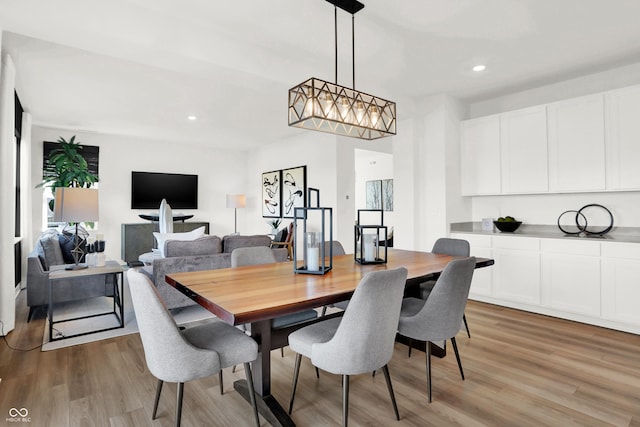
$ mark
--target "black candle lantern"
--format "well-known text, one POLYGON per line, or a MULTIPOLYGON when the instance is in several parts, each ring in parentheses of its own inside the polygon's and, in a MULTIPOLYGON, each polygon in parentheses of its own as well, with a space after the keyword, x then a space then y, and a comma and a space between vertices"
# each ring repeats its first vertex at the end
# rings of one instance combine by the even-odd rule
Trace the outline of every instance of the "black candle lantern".
POLYGON ((314 207, 308 207, 304 208, 295 208, 293 224, 294 239, 293 252, 294 272, 297 273, 322 275, 328 272, 332 269, 333 250, 332 247, 333 236, 332 223, 332 208, 314 207), (298 254, 301 247, 302 249, 302 259, 298 261, 298 254), (325 242, 330 243, 325 246, 325 242))
POLYGON ((383 210, 362 209, 357 211, 357 222, 354 228, 354 257, 355 261, 361 264, 379 264, 386 263, 388 254, 387 245, 388 236, 387 235, 387 227, 383 225, 383 210), (379 221, 370 221, 376 223, 363 223, 361 212, 379 213, 379 221), (382 245, 385 250, 380 250, 382 245))

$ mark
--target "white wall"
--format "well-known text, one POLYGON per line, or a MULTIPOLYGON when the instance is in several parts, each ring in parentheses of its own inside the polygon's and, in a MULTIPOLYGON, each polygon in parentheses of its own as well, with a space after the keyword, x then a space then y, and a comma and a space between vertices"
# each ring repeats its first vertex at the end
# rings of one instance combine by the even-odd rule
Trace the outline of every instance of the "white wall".
MULTIPOLYGON (((158 142, 121 136, 69 131, 34 126, 32 134, 32 181, 35 185, 41 181, 43 141, 56 141, 61 135, 67 139, 74 135, 81 144, 100 146, 99 183, 100 218, 98 226, 99 232, 105 235, 107 257, 119 260, 121 256, 121 223, 144 223, 137 214, 149 212, 145 210, 134 210, 130 209, 131 187, 131 171, 141 171, 198 174, 199 178, 199 209, 179 211, 188 214, 194 214, 192 221, 210 221, 210 233, 222 236, 233 232, 234 222, 234 210, 226 208, 226 194, 245 192, 247 185, 245 180, 247 168, 244 153, 189 145, 182 141, 170 142, 158 142)), ((32 193, 32 213, 33 241, 24 249, 30 251, 39 234, 42 222, 42 190, 36 188, 32 193)), ((243 209, 238 209, 238 229, 243 230, 247 220, 243 209)))
MULTIPOLYGON (((501 196, 488 196, 472 197, 472 217, 474 221, 479 221, 484 217, 496 218, 500 216, 510 215, 531 224, 556 224, 558 216, 567 210, 576 210, 587 204, 594 203, 602 204, 612 211, 617 226, 640 227, 640 192, 618 192, 616 193, 591 193, 501 196)), ((638 63, 586 76, 470 104, 469 109, 472 118, 553 102, 574 97, 615 89, 640 83, 640 63, 638 63)))

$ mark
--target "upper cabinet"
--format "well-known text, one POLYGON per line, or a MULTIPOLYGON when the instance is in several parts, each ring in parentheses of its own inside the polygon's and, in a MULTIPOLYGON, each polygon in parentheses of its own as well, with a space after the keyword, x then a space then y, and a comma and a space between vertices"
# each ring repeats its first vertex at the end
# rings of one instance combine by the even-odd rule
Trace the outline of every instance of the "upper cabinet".
POLYGON ((607 148, 607 188, 611 190, 631 190, 640 189, 640 140, 640 122, 639 118, 640 106, 640 85, 611 92, 606 95, 607 117, 608 121, 607 148))
POLYGON ((627 88, 469 120, 461 122, 462 180, 462 195, 563 193, 640 190, 640 124, 638 113, 640 109, 640 85, 627 88))
POLYGON ((501 190, 500 169, 500 132, 499 115, 494 115, 462 122, 461 135, 462 195, 499 194, 501 190))
POLYGON ((506 113, 500 116, 501 171, 502 175, 502 192, 514 194, 548 192, 547 141, 547 114, 546 107, 540 106, 506 113))
POLYGON ((598 95, 578 98, 548 105, 549 145, 549 184, 551 192, 605 191, 605 134, 604 111, 604 95, 598 95))

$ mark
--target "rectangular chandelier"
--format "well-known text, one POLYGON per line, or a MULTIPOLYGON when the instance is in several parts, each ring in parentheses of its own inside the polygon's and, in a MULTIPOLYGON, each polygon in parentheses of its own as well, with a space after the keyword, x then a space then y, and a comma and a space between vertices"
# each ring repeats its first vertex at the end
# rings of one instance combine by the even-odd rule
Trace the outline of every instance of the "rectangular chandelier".
POLYGON ((372 140, 396 134, 396 103, 346 87, 315 78, 311 78, 289 90, 288 115, 289 126, 293 126, 368 140, 372 140))

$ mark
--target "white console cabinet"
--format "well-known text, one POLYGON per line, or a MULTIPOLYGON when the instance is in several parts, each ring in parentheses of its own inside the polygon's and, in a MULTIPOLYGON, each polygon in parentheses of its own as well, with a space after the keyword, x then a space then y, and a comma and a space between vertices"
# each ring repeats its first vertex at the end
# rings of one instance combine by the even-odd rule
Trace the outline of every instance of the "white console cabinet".
POLYGON ((492 257, 496 262, 493 266, 475 271, 469 298, 476 300, 624 331, 640 334, 640 243, 622 243, 574 238, 543 238, 497 234, 454 232, 450 237, 468 240, 471 247, 471 256, 492 257))

